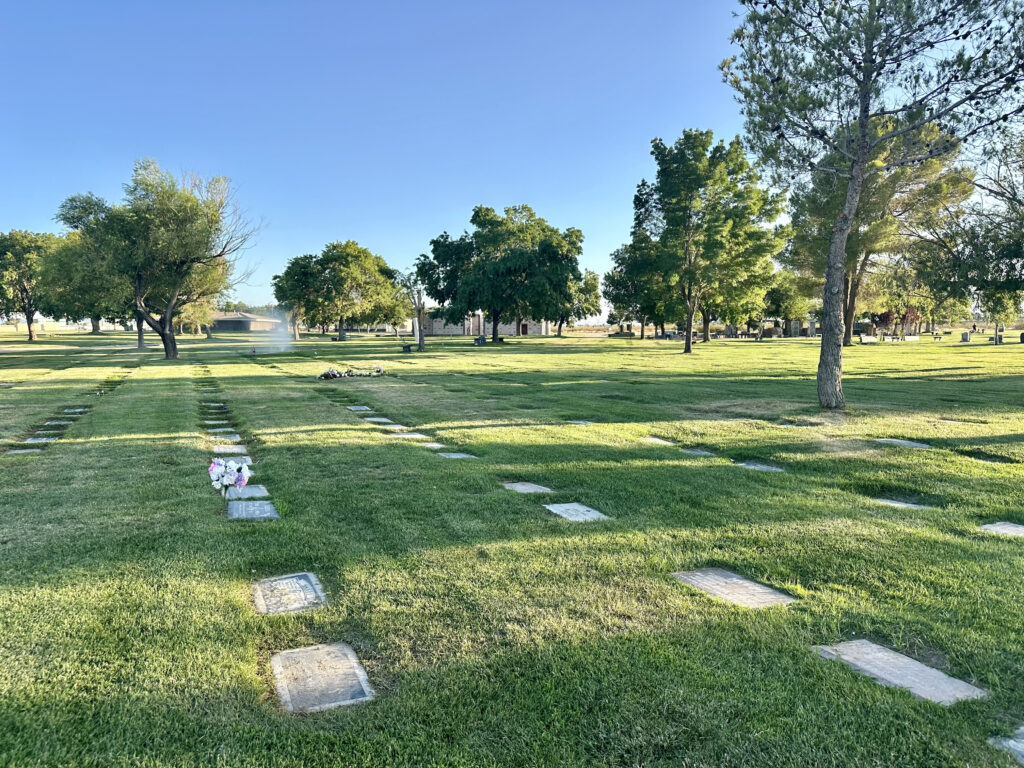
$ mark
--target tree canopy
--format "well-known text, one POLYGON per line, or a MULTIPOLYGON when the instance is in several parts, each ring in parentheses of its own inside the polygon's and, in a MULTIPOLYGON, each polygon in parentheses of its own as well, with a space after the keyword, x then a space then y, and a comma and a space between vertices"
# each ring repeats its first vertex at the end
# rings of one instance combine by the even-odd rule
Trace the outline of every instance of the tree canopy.
POLYGON ((102 270, 117 276, 130 291, 138 315, 160 336, 167 360, 178 357, 174 330, 176 314, 186 305, 216 297, 230 286, 237 256, 255 234, 235 205, 228 180, 220 176, 205 180, 192 175, 178 180, 150 160, 136 162, 131 181, 125 185, 124 203, 114 206, 91 194, 71 196, 61 204, 57 218, 70 229, 80 233, 93 257, 103 261, 102 270))
POLYGON ((42 262, 62 245, 62 238, 49 233, 36 233, 20 230, 13 230, 5 234, 0 234, 0 310, 6 317, 19 312, 26 318, 28 341, 35 341, 33 325, 36 313, 40 311, 41 295, 40 296, 42 262))
POLYGON ((569 302, 572 282, 581 280, 577 259, 582 250, 583 233, 575 228, 559 230, 542 219, 527 204, 506 208, 503 216, 490 207, 476 206, 470 220, 473 230, 455 239, 446 232, 431 240, 431 253, 420 255, 415 269, 429 297, 439 304, 437 313, 451 323, 461 323, 468 314, 481 309, 487 312, 492 324, 492 338, 497 341, 499 324, 502 319, 528 318, 536 320, 555 319, 546 315, 569 302))
POLYGON ((636 212, 633 237, 641 253, 654 252, 649 260, 660 267, 665 285, 673 286, 685 314, 686 332, 684 352, 691 352, 693 317, 701 306, 728 295, 738 286, 769 277, 771 273, 771 258, 784 246, 784 231, 772 226, 782 210, 783 196, 761 188, 758 172, 748 161, 739 139, 715 144, 711 131, 688 130, 670 146, 656 138, 652 143, 652 152, 658 168, 654 185, 641 184, 635 203, 636 212))

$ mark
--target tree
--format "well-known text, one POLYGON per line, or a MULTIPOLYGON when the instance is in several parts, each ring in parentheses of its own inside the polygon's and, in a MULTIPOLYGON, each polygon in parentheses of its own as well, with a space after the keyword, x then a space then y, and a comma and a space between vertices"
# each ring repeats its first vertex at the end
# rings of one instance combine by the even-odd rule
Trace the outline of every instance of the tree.
POLYGON ((215 296, 209 296, 204 299, 187 304, 180 308, 175 317, 179 332, 189 331, 194 334, 198 334, 205 329, 208 338, 212 337, 211 329, 216 309, 215 296))
POLYGON ((109 270, 109 262, 93 251, 90 241, 74 230, 41 260, 40 278, 45 290, 40 310, 46 315, 76 321, 87 318, 91 321, 92 333, 99 333, 101 320, 124 321, 134 316, 132 297, 127 285, 109 270))
POLYGON ((388 304, 394 301, 395 289, 394 281, 395 273, 381 257, 360 246, 356 241, 329 242, 315 261, 316 277, 320 293, 319 302, 321 306, 319 314, 322 318, 331 318, 338 322, 338 340, 346 339, 346 324, 357 324, 370 323, 378 320, 388 313, 388 304))
POLYGON ((42 300, 40 274, 42 261, 61 246, 62 239, 56 235, 45 233, 35 233, 19 230, 13 230, 5 234, 0 234, 0 307, 5 315, 20 313, 25 316, 29 341, 35 341, 33 325, 35 316, 42 300))
POLYGON ((924 310, 931 315, 962 316, 965 307, 978 303, 988 295, 1024 290, 1024 144, 1019 136, 1010 135, 992 151, 988 165, 975 177, 975 184, 983 194, 980 199, 966 207, 943 209, 914 223, 906 232, 912 243, 903 256, 917 283, 930 301, 924 310))
POLYGON ((308 325, 317 311, 317 304, 321 296, 319 286, 316 256, 311 253, 290 259, 281 275, 273 275, 272 282, 274 296, 279 305, 285 310, 295 340, 299 340, 299 323, 304 321, 308 325))
POLYGON ((979 298, 979 305, 986 320, 996 325, 1009 323, 1018 319, 1021 315, 1024 298, 1024 291, 992 288, 981 292, 979 298))
POLYGON ((424 296, 424 288, 415 269, 405 273, 398 273, 397 281, 406 301, 412 307, 416 321, 417 348, 419 352, 425 351, 424 323, 426 315, 426 308, 424 296))
POLYGON ((557 324, 557 335, 561 337, 563 325, 567 324, 571 327, 575 321, 599 314, 601 310, 600 280, 598 274, 591 270, 585 270, 581 278, 570 280, 567 300, 552 308, 548 313, 548 318, 556 320, 557 324))
MULTIPOLYGON (((972 174, 966 169, 955 165, 959 151, 959 145, 949 143, 949 151, 910 166, 897 166, 867 176, 864 181, 856 218, 850 226, 847 240, 842 302, 844 326, 843 345, 852 344, 852 326, 857 314, 857 301, 867 275, 893 254, 908 246, 906 231, 940 211, 961 206, 973 193, 972 174)), ((798 189, 791 199, 794 237, 782 258, 783 263, 804 275, 823 280, 827 269, 827 257, 835 212, 841 208, 847 193, 848 179, 822 172, 810 174, 810 181, 798 189)), ((928 124, 887 144, 879 144, 872 150, 872 163, 887 165, 891 158, 903 156, 907 142, 917 145, 945 143, 934 125, 928 124)), ((891 129, 893 120, 878 120, 871 125, 874 134, 891 129)), ((837 164, 840 158, 832 154, 826 162, 837 164)))
POLYGON ((732 39, 739 47, 739 56, 722 63, 724 77, 737 91, 754 151, 775 168, 779 181, 810 171, 830 173, 847 181, 842 207, 835 211, 825 275, 821 350, 817 376, 819 401, 824 408, 842 408, 843 290, 848 236, 857 214, 866 177, 895 168, 913 166, 948 152, 954 142, 980 137, 1024 110, 1019 94, 1024 77, 1024 57, 1020 53, 1021 3, 1014 0, 747 0, 741 0, 747 11, 732 39), (942 137, 934 143, 907 140, 883 162, 872 161, 876 150, 912 136, 928 123, 937 126, 942 137), (880 131, 871 128, 881 120, 889 125, 880 131))
POLYGON ((778 270, 772 277, 771 283, 765 295, 764 306, 765 316, 772 317, 782 320, 796 320, 805 318, 811 310, 811 303, 803 291, 799 277, 794 273, 788 270, 778 270))
POLYGON ((614 267, 604 275, 602 293, 605 299, 612 307, 608 320, 610 324, 624 324, 639 320, 641 324, 641 339, 645 332, 646 317, 643 313, 643 305, 645 290, 644 282, 640 279, 640 272, 630 268, 631 253, 629 245, 624 245, 611 254, 614 267))
POLYGON ((583 233, 574 227, 561 231, 539 218, 528 205, 505 208, 503 217, 492 208, 477 205, 470 219, 473 231, 454 239, 446 232, 430 241, 431 255, 422 254, 417 261, 416 272, 428 295, 439 304, 437 313, 450 323, 461 323, 467 315, 480 309, 485 310, 492 324, 492 339, 497 342, 499 324, 503 318, 544 320, 546 312, 568 301, 570 281, 579 280, 578 257, 582 250, 583 233))
POLYGON ((686 332, 684 353, 692 352, 693 319, 697 310, 730 283, 741 281, 751 272, 762 271, 783 245, 782 231, 769 227, 780 214, 783 197, 761 188, 759 175, 747 160, 739 139, 714 144, 711 131, 688 130, 670 147, 657 138, 652 143, 652 153, 657 165, 657 176, 648 199, 640 201, 634 227, 634 242, 641 241, 641 232, 656 247, 666 284, 674 285, 685 312, 686 332))
POLYGON ((126 185, 123 205, 111 205, 92 195, 78 195, 63 201, 57 219, 89 240, 96 253, 109 260, 109 268, 129 285, 138 315, 160 336, 166 359, 178 359, 174 317, 184 306, 220 295, 231 284, 236 258, 254 234, 233 200, 228 179, 219 176, 206 180, 189 175, 179 182, 150 159, 136 162, 131 181, 126 185))

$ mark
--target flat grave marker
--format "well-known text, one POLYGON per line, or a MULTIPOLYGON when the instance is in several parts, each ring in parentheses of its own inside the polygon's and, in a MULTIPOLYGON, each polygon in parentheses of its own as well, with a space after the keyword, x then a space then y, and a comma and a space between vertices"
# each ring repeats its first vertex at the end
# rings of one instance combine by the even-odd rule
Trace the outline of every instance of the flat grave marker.
POLYGON ((425 434, 417 432, 404 432, 400 433, 396 432, 391 435, 392 437, 419 440, 429 440, 429 436, 425 434))
POLYGON ((919 442, 901 439, 891 438, 877 438, 875 442, 887 445, 913 449, 928 450, 933 449, 931 445, 919 442))
POLYGON ((427 442, 419 443, 420 446, 428 448, 432 450, 439 450, 445 447, 444 444, 437 442, 430 441, 432 442, 427 442))
POLYGON ((216 428, 207 428, 206 432, 211 434, 228 433, 235 431, 235 427, 218 427, 216 428))
POLYGON ((990 745, 1008 752, 1022 765, 1024 765, 1024 725, 1008 737, 1002 738, 993 738, 989 740, 990 745))
POLYGON ((409 429, 407 426, 394 423, 390 423, 388 424, 380 424, 381 428, 386 430, 393 431, 401 431, 409 429))
POLYGON ((247 455, 230 455, 228 456, 218 456, 215 458, 219 458, 225 461, 233 461, 241 463, 248 465, 252 464, 251 458, 247 455))
POLYGON ((989 532, 1007 536, 1018 537, 1024 537, 1024 525, 1003 521, 981 525, 979 529, 989 532))
POLYGON ((283 709, 291 713, 311 713, 372 700, 375 694, 369 683, 366 673, 352 648, 344 643, 334 643, 284 651, 271 656, 271 667, 279 700, 283 709))
POLYGON ((364 417, 364 421, 373 423, 388 424, 393 423, 392 420, 385 417, 371 416, 373 417, 364 417))
POLYGON ((228 424, 230 420, 224 419, 214 419, 212 420, 204 420, 204 425, 219 425, 228 424))
POLYGON ((224 407, 225 404, 222 402, 218 402, 204 401, 199 404, 208 407, 213 408, 224 407))
POLYGON ((243 454, 247 450, 246 446, 238 444, 227 444, 223 445, 215 445, 212 451, 216 454, 243 454))
POLYGON ((912 509, 925 509, 929 508, 925 505, 886 498, 875 498, 873 500, 879 503, 899 508, 912 509))
POLYGON ((87 410, 86 408, 82 408, 67 408, 63 410, 63 413, 70 414, 81 414, 86 412, 87 410))
POLYGON ((986 695, 985 691, 961 680, 951 677, 940 671, 893 650, 863 639, 838 643, 833 646, 815 646, 815 650, 825 659, 839 659, 855 670, 869 676, 882 685, 903 688, 915 696, 947 706, 965 699, 977 699, 986 695))
POLYGON ((676 579, 721 600, 748 608, 755 609, 788 604, 796 599, 780 591, 746 578, 722 568, 708 567, 690 571, 673 573, 676 579))
POLYGON ((570 503, 549 504, 544 505, 548 510, 559 516, 571 521, 578 522, 582 522, 609 519, 608 517, 600 512, 580 503, 574 502, 570 503))
POLYGON ((754 461, 746 461, 742 462, 739 462, 738 465, 751 470, 765 472, 784 472, 784 469, 754 461))
POLYGON ((51 420, 44 422, 44 426, 57 425, 71 425, 75 423, 74 421, 70 420, 51 420))
POLYGON ((62 434, 63 432, 62 430, 58 430, 52 429, 48 430, 42 429, 38 429, 34 431, 34 434, 39 435, 47 435, 62 434))
POLYGON ((439 452, 438 456, 439 455, 445 458, 450 459, 472 459, 477 457, 470 454, 462 452, 439 452))
POLYGON ((211 440, 222 442, 237 442, 241 440, 241 436, 235 432, 230 434, 217 434, 209 436, 211 440))
POLYGON ((649 436, 641 438, 641 442, 655 445, 670 446, 675 445, 671 441, 661 438, 653 436, 649 436))
POLYGON ((24 444, 28 444, 47 443, 55 442, 59 439, 56 437, 30 437, 23 441, 24 444))
POLYGON ((351 411, 362 412, 369 412, 373 410, 369 406, 361 405, 354 405, 352 406, 346 406, 347 409, 351 411))
POLYGON ((327 604, 327 600, 323 589, 315 574, 303 572, 261 580, 255 583, 253 587, 254 602, 258 613, 265 614, 275 614, 292 613, 327 604))
POLYGON ((5 452, 8 454, 20 454, 39 453, 43 450, 39 448, 22 448, 20 449, 11 449, 5 452))
POLYGON ((577 425, 591 425, 596 423, 593 421, 585 420, 570 420, 566 423, 577 425))
POLYGON ((269 494, 264 485, 246 485, 241 488, 231 487, 228 488, 226 498, 229 500, 243 500, 268 498, 269 494))
POLYGON ((507 489, 515 491, 519 493, 527 494, 540 493, 552 493, 551 489, 540 485, 528 482, 507 482, 502 485, 507 489))
POLYGON ((228 502, 228 520, 253 520, 258 521, 274 519, 279 519, 279 515, 271 501, 250 501, 240 500, 228 502))
POLYGON ((714 456, 713 452, 709 451, 705 449, 697 448, 682 448, 681 450, 684 454, 701 457, 710 457, 714 456))

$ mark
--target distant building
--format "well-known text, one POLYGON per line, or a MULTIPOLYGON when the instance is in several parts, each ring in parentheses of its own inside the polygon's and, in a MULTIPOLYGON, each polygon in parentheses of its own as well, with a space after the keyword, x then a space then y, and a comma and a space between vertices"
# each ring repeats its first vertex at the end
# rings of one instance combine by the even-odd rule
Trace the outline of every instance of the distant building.
POLYGON ((261 316, 243 312, 214 312, 213 330, 220 331, 246 332, 253 331, 275 331, 282 321, 276 318, 261 316))
MULTIPOLYGON (((428 313, 424 325, 424 335, 445 336, 470 335, 468 336, 491 335, 491 322, 479 311, 465 318, 461 324, 449 324, 442 318, 433 318, 428 313)), ((498 331, 501 336, 551 335, 552 323, 546 320, 540 321, 520 319, 514 322, 507 322, 499 323, 498 331)))

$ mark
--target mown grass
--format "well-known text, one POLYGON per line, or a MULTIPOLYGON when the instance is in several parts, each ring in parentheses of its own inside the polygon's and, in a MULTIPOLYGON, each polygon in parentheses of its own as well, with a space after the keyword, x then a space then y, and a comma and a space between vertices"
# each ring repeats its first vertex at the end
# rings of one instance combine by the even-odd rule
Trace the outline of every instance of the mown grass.
POLYGON ((0 362, 24 368, 26 384, 1 392, 4 436, 18 434, 116 369, 142 364, 43 454, 0 458, 0 764, 63 766, 669 766, 1010 766, 1011 759, 985 743, 1024 722, 1024 619, 1020 607, 1024 544, 978 533, 980 522, 1024 519, 1021 503, 1024 347, 942 346, 937 342, 849 350, 847 414, 825 415, 813 407, 815 346, 804 341, 713 343, 684 358, 675 342, 526 338, 476 349, 465 340, 432 341, 426 354, 402 355, 394 339, 307 340, 283 349, 275 342, 238 336, 182 343, 182 361, 165 364, 156 351, 67 349, 45 365, 26 345, 0 362), (204 474, 207 457, 191 362, 208 366, 282 518, 270 524, 229 523, 204 474), (335 640, 352 644, 379 695, 375 702, 309 716, 288 716, 277 710, 268 661, 275 651, 335 640), (989 690, 989 697, 943 709, 816 657, 811 645, 869 637, 989 690), (799 597, 788 609, 753 612, 713 601, 671 579, 672 571, 719 564, 799 597), (328 590, 329 607, 293 616, 258 617, 250 604, 252 580, 301 570, 314 571, 328 590), (451 462, 358 419, 344 404, 363 404, 479 459, 451 462), (574 525, 546 512, 541 503, 582 501, 614 519, 574 525), (331 364, 367 368, 377 362, 393 375, 322 383, 313 377, 331 364), (938 450, 923 452, 879 446, 875 436, 925 440, 938 450), (651 435, 716 452, 708 459, 640 441, 651 435), (511 479, 552 487, 551 496, 523 496, 500 487, 511 479), (759 460, 788 470, 767 475, 738 467, 728 460, 759 460), (929 504, 926 510, 892 508, 870 500, 882 496, 929 504))

